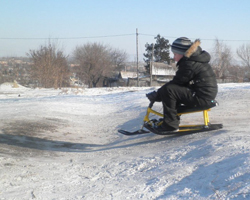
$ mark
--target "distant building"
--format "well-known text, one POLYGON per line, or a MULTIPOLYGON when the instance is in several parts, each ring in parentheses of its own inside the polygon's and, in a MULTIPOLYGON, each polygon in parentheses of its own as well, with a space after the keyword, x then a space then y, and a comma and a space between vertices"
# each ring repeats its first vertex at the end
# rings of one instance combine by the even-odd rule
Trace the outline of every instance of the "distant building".
MULTIPOLYGON (((175 66, 169 65, 165 63, 154 62, 152 66, 152 81, 154 82, 163 83, 170 82, 168 81, 172 80, 175 75, 176 71, 177 70, 175 66)), ((156 83, 154 83, 155 86, 156 83)))
POLYGON ((122 71, 118 73, 115 73, 113 77, 109 77, 104 79, 103 84, 103 86, 108 87, 113 87, 124 86, 128 86, 129 84, 129 80, 132 79, 137 79, 137 74, 136 72, 132 72, 122 71))
MULTIPOLYGON (((132 86, 137 86, 138 83, 137 72, 136 70, 130 71, 126 70, 128 69, 127 67, 125 72, 125 70, 115 73, 114 73, 113 77, 106 77, 103 82, 103 86, 105 87, 132 86)), ((165 63, 154 62, 152 68, 152 86, 159 86, 164 84, 165 83, 170 81, 174 77, 176 72, 176 68, 175 65, 169 65, 165 63)), ((145 86, 150 86, 150 78, 149 74, 145 74, 145 68, 140 68, 139 73, 139 85, 140 87, 145 86)))
POLYGON ((125 80, 129 78, 137 78, 137 73, 135 72, 121 71, 119 74, 118 78, 121 79, 125 80))

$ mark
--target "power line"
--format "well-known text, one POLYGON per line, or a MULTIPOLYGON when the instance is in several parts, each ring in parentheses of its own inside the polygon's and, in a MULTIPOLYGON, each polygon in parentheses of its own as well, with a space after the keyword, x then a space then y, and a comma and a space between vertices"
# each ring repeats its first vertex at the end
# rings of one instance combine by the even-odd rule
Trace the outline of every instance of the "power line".
MULTIPOLYGON (((245 41, 250 42, 250 40, 244 40, 246 39, 241 40, 237 40, 233 39, 229 40, 231 39, 217 39, 220 41, 236 42, 244 42, 245 41)), ((156 37, 155 35, 149 34, 144 34, 140 33, 139 35, 147 36, 151 36, 156 37)), ((216 39, 201 38, 199 39, 204 40, 213 41, 216 39)), ((162 36, 165 38, 177 38, 179 37, 173 36, 162 36)), ((194 40, 198 38, 189 38, 194 40)))
POLYGON ((114 37, 118 37, 127 36, 136 35, 133 33, 129 34, 125 34, 117 35, 112 35, 96 36, 91 36, 75 37, 58 37, 50 38, 52 37, 44 38, 6 38, 8 37, 4 38, 0 38, 2 40, 6 40, 4 39, 9 40, 37 40, 52 39, 81 39, 96 38, 114 37))
MULTIPOLYGON (((106 38, 111 37, 109 38, 116 37, 130 36, 134 36, 137 34, 141 36, 145 36, 156 37, 156 35, 143 33, 129 33, 131 34, 127 34, 111 35, 107 35, 93 36, 89 36, 71 37, 57 37, 49 38, 51 37, 43 38, 31 38, 33 37, 27 38, 14 38, 4 37, 0 38, 0 40, 43 40, 52 39, 69 40, 85 39, 98 38, 106 38)), ((242 39, 243 40, 227 39, 219 39, 219 41, 232 42, 250 42, 250 40, 242 39)), ((200 38, 201 40, 206 41, 214 41, 215 39, 204 38, 200 38)), ((164 36, 162 37, 169 38, 178 38, 175 36, 164 36)), ((198 38, 196 38, 189 38, 194 40, 198 38)))

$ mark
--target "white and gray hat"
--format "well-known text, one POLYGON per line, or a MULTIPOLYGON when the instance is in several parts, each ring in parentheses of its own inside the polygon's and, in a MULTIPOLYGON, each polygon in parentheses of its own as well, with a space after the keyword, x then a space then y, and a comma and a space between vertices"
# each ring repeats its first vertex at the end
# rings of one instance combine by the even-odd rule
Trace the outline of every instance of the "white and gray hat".
POLYGON ((172 43, 171 48, 172 52, 175 53, 182 55, 184 55, 186 51, 190 48, 192 44, 191 40, 185 37, 181 37, 179 38, 178 38, 172 43))

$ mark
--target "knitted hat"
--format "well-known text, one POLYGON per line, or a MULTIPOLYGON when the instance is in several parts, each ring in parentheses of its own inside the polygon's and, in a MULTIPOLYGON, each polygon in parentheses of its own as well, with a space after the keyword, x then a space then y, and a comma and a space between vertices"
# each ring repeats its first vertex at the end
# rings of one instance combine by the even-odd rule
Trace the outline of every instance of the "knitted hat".
POLYGON ((192 44, 191 40, 185 37, 181 37, 179 38, 178 38, 172 43, 171 48, 172 52, 175 53, 179 54, 184 55, 186 51, 190 48, 192 44))

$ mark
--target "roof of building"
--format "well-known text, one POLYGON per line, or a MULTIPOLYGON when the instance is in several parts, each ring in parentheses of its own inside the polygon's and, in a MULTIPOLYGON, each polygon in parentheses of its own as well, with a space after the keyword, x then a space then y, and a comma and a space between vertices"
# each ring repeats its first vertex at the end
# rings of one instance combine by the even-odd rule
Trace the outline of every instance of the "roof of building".
POLYGON ((122 71, 119 73, 121 74, 121 78, 125 79, 130 78, 136 78, 137 77, 137 73, 136 72, 132 72, 122 71))
POLYGON ((170 65, 163 63, 154 62, 152 66, 152 75, 165 75, 163 76, 171 75, 175 75, 176 71, 176 68, 170 65))

